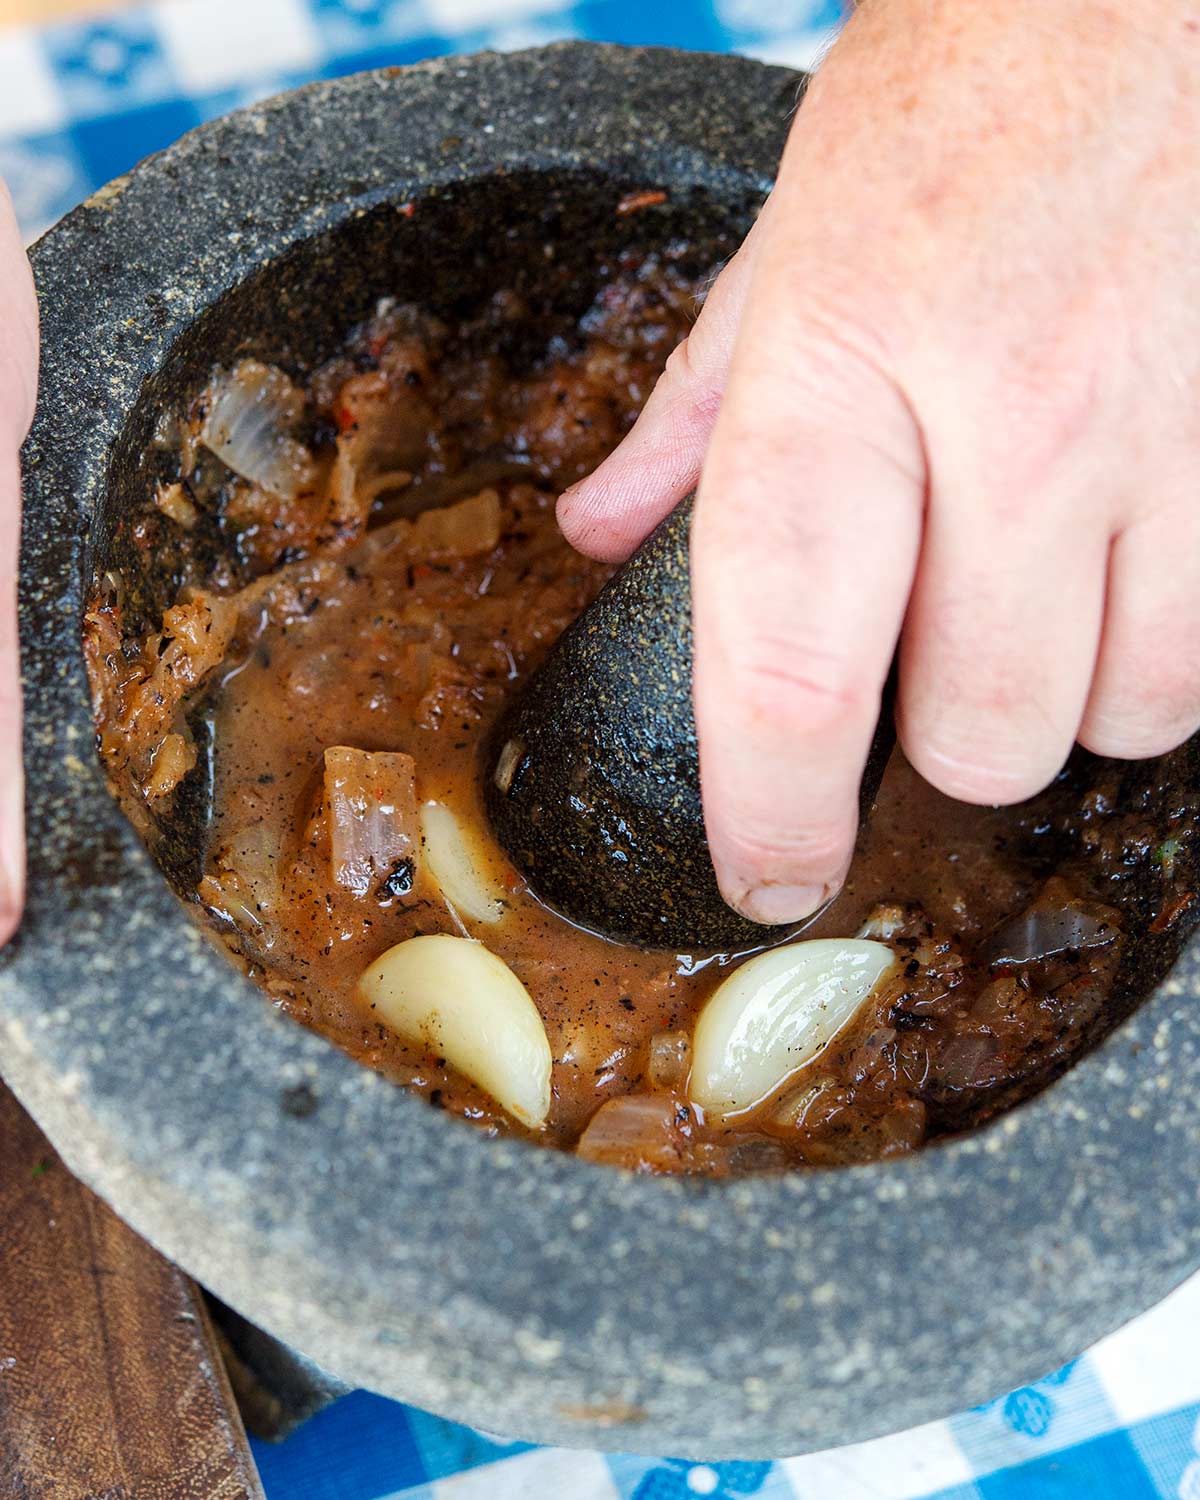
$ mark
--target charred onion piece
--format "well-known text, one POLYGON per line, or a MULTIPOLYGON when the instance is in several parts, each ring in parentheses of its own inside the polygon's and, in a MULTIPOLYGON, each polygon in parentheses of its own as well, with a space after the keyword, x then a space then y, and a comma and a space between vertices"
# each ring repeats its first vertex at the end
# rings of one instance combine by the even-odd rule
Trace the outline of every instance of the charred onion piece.
POLYGON ((411 853, 416 843, 417 826, 414 758, 402 752, 369 752, 350 747, 334 746, 324 752, 324 797, 329 821, 332 874, 337 884, 363 897, 411 853))
POLYGON ((983 956, 992 969, 1014 968, 1045 960, 1070 952, 1107 946, 1121 934, 1113 908, 1071 897, 1063 881, 1056 880, 1048 883, 1034 904, 1002 925, 987 943, 983 956))
POLYGON ((281 370, 247 358, 230 371, 216 374, 207 393, 207 414, 200 435, 201 442, 240 477, 285 500, 293 499, 314 480, 315 468, 311 453, 292 433, 304 410, 305 398, 281 370))

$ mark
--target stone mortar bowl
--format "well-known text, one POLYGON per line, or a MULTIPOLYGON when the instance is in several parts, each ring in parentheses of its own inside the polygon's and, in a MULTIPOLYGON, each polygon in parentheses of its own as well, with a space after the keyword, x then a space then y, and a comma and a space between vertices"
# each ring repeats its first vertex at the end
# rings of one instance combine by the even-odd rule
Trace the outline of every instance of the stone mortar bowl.
POLYGON ((96 566, 112 562, 114 519, 146 500, 143 454, 159 411, 200 388, 211 365, 243 349, 303 370, 385 291, 428 303, 450 318, 515 280, 543 293, 545 318, 576 314, 590 299, 597 259, 623 245, 691 234, 714 259, 729 252, 768 188, 801 78, 742 60, 583 45, 445 61, 308 88, 204 128, 91 199, 35 249, 46 342, 41 406, 25 456, 26 510, 21 586, 30 854, 28 918, 0 962, 0 1052, 4 1074, 75 1171, 148 1238, 229 1304, 341 1377, 485 1428, 544 1442, 713 1457, 776 1456, 870 1437, 944 1414, 1040 1376, 1163 1296, 1198 1265, 1200 966, 1194 945, 1136 1014, 1049 1091, 981 1132, 891 1164, 729 1182, 649 1180, 480 1135, 387 1085, 315 1036, 277 1017, 201 932, 113 801, 96 757, 79 641, 84 592, 96 566), (662 208, 615 216, 623 192, 650 187, 669 192, 662 208))

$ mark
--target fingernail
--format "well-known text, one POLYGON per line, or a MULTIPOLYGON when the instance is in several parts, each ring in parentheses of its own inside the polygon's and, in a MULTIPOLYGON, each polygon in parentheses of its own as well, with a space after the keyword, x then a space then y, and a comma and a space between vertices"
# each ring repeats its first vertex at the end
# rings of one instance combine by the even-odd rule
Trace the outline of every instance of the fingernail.
POLYGON ((802 886, 766 884, 750 890, 737 904, 740 911, 751 920, 766 925, 782 925, 808 917, 829 901, 835 893, 835 888, 828 885, 816 886, 802 886))

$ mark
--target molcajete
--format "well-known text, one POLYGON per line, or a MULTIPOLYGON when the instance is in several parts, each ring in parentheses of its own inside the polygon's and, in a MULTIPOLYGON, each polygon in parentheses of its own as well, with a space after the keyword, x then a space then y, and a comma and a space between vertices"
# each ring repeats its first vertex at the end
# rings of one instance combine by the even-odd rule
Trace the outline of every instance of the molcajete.
POLYGON ((186 883, 187 838, 163 841, 157 864, 118 810, 91 750, 93 727, 79 643, 85 588, 112 553, 115 520, 134 503, 157 412, 202 384, 211 365, 243 350, 300 369, 383 294, 402 291, 451 319, 521 275, 546 320, 579 308, 597 263, 627 236, 692 236, 716 256, 730 252, 767 190, 802 80, 743 60, 580 45, 435 63, 313 87, 207 126, 90 201, 35 248, 46 348, 40 410, 25 456, 26 509, 21 588, 30 851, 28 918, 0 963, 0 1066, 72 1167, 136 1227, 230 1304, 342 1377, 492 1430, 548 1442, 708 1457, 775 1455, 861 1439, 949 1412, 1041 1375, 1162 1296, 1200 1264, 1199 960, 1193 943, 1140 1009, 1054 1087, 986 1129, 901 1162, 722 1183, 640 1178, 478 1135, 386 1085, 316 1037, 278 1018, 207 940, 170 887, 186 883), (669 196, 653 213, 614 218, 621 195, 653 186, 669 196))

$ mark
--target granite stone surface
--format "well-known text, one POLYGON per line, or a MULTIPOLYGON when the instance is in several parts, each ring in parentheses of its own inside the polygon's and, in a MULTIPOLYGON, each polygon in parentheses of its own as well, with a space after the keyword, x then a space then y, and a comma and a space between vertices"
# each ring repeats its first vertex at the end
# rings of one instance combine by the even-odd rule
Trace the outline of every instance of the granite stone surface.
MULTIPOLYGON (((201 932, 111 798, 95 755, 79 641, 84 590, 96 566, 120 559, 115 517, 146 500, 143 452, 157 411, 200 387, 211 363, 243 347, 301 369, 388 284, 446 311, 517 275, 540 244, 543 277, 570 245, 544 317, 566 317, 588 288, 587 234, 667 235, 714 223, 712 248, 737 234, 766 190, 797 92, 797 76, 738 60, 580 45, 445 61, 309 88, 203 129, 90 200, 35 249, 46 349, 40 412, 25 454, 26 509, 20 586, 30 843, 28 919, 0 960, 0 1068, 72 1167, 138 1229, 230 1305, 341 1377, 494 1431, 559 1444, 721 1457, 791 1454, 909 1426, 1037 1378, 1162 1296, 1200 1264, 1199 961, 1194 943, 1149 1002, 1052 1089, 980 1132, 896 1163, 731 1182, 636 1178, 477 1133, 397 1091, 311 1034, 275 1015, 201 932), (624 191, 668 187, 662 220, 612 214, 624 191)), ((158 852, 185 886, 181 850, 158 852)))

